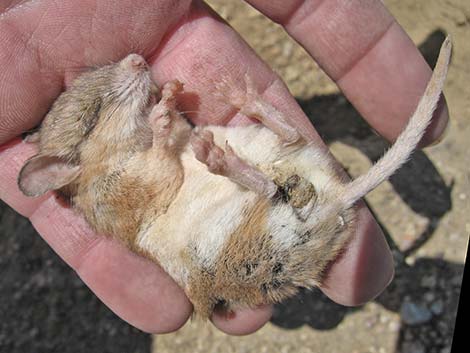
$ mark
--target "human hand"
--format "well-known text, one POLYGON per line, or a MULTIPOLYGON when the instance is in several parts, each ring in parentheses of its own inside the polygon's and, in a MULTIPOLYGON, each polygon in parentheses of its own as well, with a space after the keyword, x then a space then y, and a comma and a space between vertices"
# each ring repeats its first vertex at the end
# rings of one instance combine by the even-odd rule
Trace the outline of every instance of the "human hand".
MULTIPOLYGON (((204 123, 231 124, 237 122, 232 109, 210 97, 210 83, 227 73, 242 78, 246 71, 255 79, 265 98, 283 112, 312 140, 320 139, 294 99, 275 75, 236 34, 203 4, 197 1, 148 0, 130 1, 90 0, 85 3, 68 0, 58 2, 46 0, 31 2, 14 8, 15 0, 0 3, 0 68, 0 143, 4 145, 0 149, 0 197, 20 213, 28 217, 41 235, 103 301, 123 319, 148 332, 168 332, 180 327, 191 314, 191 305, 180 288, 157 266, 133 254, 116 242, 93 233, 79 216, 50 195, 35 199, 26 198, 17 190, 16 177, 25 160, 34 153, 34 147, 21 143, 15 136, 35 126, 43 117, 52 102, 82 67, 97 66, 118 60, 131 52, 143 54, 149 61, 158 84, 176 78, 185 83, 185 91, 198 93, 197 99, 188 94, 183 110, 198 111, 190 115, 195 124, 204 123), (6 13, 4 4, 14 6, 6 13)), ((415 47, 378 0, 272 1, 250 0, 252 4, 284 26, 315 58, 372 126, 386 138, 393 140, 402 129, 423 91, 431 72, 415 47)), ((346 305, 357 305, 371 299, 383 290, 393 275, 393 263, 383 235, 367 209, 361 206, 357 232, 344 255, 332 265, 322 289, 333 300, 346 305)), ((270 317, 271 307, 240 311, 228 318, 219 312, 212 317, 213 322, 219 329, 232 334, 250 333, 263 325, 270 317)), ((424 139, 425 144, 439 137, 448 122, 444 105, 424 139)))

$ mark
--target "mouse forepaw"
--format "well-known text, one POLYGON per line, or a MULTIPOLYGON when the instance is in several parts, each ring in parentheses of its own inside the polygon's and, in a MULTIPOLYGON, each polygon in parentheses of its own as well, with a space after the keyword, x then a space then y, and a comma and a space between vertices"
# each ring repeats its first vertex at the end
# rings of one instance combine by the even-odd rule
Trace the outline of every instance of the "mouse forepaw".
POLYGON ((149 116, 149 123, 154 133, 154 143, 156 139, 160 143, 162 139, 166 139, 169 137, 171 130, 171 119, 174 114, 179 114, 176 107, 176 95, 183 90, 183 84, 177 80, 173 80, 164 84, 161 91, 161 99, 152 109, 149 116))
POLYGON ((161 98, 159 102, 153 107, 149 117, 149 122, 152 127, 159 119, 165 116, 170 116, 175 113, 177 113, 176 102, 176 98, 177 94, 183 90, 183 85, 179 80, 175 80, 167 82, 163 86, 161 92, 161 98))

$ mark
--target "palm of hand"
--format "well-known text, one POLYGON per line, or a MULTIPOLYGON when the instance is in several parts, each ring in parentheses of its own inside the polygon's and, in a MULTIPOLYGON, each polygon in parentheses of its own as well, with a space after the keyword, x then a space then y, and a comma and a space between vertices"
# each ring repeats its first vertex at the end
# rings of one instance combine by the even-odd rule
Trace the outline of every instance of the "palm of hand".
MULTIPOLYGON (((28 217, 41 235, 111 309, 133 325, 150 332, 168 332, 181 326, 191 314, 191 306, 181 289, 158 267, 134 255, 120 245, 104 237, 94 234, 82 220, 50 194, 37 199, 23 197, 16 186, 16 177, 25 160, 34 153, 34 148, 13 138, 37 124, 65 85, 71 81, 82 67, 96 66, 120 59, 130 52, 137 52, 145 56, 151 64, 153 74, 158 84, 177 78, 185 83, 185 91, 198 94, 188 94, 183 104, 183 110, 198 112, 190 115, 195 124, 232 124, 240 122, 240 117, 229 107, 211 98, 212 84, 225 74, 239 80, 247 71, 254 78, 264 97, 288 115, 302 133, 315 141, 320 139, 289 92, 273 72, 254 53, 235 32, 199 1, 144 0, 130 1, 89 0, 85 3, 70 1, 37 1, 14 7, 17 1, 0 4, 0 75, 0 144, 0 163, 3 167, 0 176, 0 197, 22 214, 28 217)), ((317 9, 317 1, 307 1, 302 6, 293 1, 284 7, 276 2, 253 0, 253 4, 278 21, 311 53, 335 80, 372 126, 390 140, 397 135, 413 108, 430 74, 430 70, 410 41, 378 1, 344 3, 330 0, 317 9), (393 69, 404 60, 408 63, 408 72, 397 72, 393 69), (415 91, 416 97, 405 92, 415 91), (356 28, 359 23, 368 28, 356 28)), ((393 271, 389 252, 382 234, 366 208, 362 205, 357 233, 348 250, 332 267, 323 289, 332 299, 345 304, 359 304, 374 297, 389 282, 393 271)), ((213 316, 214 325, 229 333, 246 333, 254 331, 269 319, 271 308, 239 311, 227 321, 220 313, 213 316)), ((440 136, 448 118, 444 111, 427 134, 427 142, 440 136)))

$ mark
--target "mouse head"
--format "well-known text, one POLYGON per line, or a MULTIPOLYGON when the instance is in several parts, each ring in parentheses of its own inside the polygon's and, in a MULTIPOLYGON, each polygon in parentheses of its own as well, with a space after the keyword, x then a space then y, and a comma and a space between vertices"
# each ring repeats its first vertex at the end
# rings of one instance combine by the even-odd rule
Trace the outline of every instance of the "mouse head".
POLYGON ((152 79, 150 69, 144 58, 136 54, 130 54, 119 62, 86 72, 73 81, 71 86, 58 97, 43 121, 39 133, 39 153, 28 160, 19 174, 18 184, 23 193, 29 196, 38 196, 50 190, 55 190, 71 183, 80 175, 81 166, 93 155, 98 155, 102 158, 106 158, 105 154, 114 153, 127 144, 135 144, 135 139, 141 139, 141 132, 147 126, 146 117, 158 94, 158 88, 152 79))
MULTIPOLYGON (((108 90, 104 92, 104 99, 107 99, 110 105, 131 105, 140 112, 148 107, 149 103, 155 103, 154 99, 156 94, 158 93, 158 89, 151 77, 150 69, 147 63, 143 57, 137 54, 130 54, 115 65, 108 66, 110 71, 109 84, 110 86, 108 90)), ((105 66, 104 71, 108 70, 105 66)))

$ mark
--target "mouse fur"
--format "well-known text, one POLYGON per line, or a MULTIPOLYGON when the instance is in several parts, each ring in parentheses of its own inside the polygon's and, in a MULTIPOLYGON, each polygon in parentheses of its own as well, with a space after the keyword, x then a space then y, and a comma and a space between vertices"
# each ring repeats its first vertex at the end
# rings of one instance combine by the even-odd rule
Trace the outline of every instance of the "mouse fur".
POLYGON ((366 174, 350 182, 339 177, 323 148, 305 142, 280 112, 259 97, 253 82, 247 76, 245 92, 239 92, 223 81, 217 87, 222 98, 245 114, 258 119, 261 123, 248 126, 209 126, 193 128, 177 109, 177 98, 184 88, 177 80, 166 83, 160 90, 153 82, 148 65, 140 55, 131 54, 119 62, 83 74, 55 101, 33 141, 37 141, 39 152, 25 163, 18 177, 19 188, 27 196, 38 196, 54 189, 67 199, 97 232, 115 237, 131 249, 160 265, 184 289, 198 316, 208 318, 217 304, 229 309, 275 303, 295 295, 300 288, 310 288, 321 285, 326 268, 343 251, 355 229, 355 202, 387 178, 407 160, 424 133, 440 96, 450 56, 450 40, 446 39, 433 76, 413 117, 394 145, 366 174))

